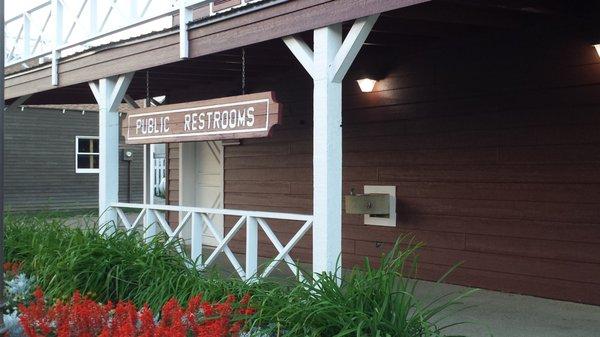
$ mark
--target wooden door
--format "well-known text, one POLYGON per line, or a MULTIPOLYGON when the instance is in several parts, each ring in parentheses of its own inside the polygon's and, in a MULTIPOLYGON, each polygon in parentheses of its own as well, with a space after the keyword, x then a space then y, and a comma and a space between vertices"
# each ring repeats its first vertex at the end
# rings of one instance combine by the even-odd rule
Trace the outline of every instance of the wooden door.
MULTIPOLYGON (((224 193, 223 164, 223 146, 221 141, 196 142, 196 184, 195 188, 196 194, 196 206, 199 207, 223 209, 224 205, 223 197, 224 193)), ((222 236, 223 234, 224 219, 222 215, 211 214, 209 217, 222 236)), ((216 245, 216 242, 207 227, 203 241, 207 244, 216 245)))

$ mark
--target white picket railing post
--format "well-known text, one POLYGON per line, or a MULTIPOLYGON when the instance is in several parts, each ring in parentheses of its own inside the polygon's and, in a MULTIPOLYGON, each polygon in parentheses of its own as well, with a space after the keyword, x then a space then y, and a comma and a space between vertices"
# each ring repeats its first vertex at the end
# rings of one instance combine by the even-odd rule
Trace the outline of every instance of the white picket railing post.
POLYGON ((191 233, 191 258, 196 264, 196 268, 202 268, 204 263, 203 258, 203 237, 205 230, 205 226, 202 217, 200 213, 194 212, 192 215, 191 226, 192 224, 191 233))
POLYGON ((255 217, 248 216, 246 219, 246 262, 246 275, 247 281, 255 280, 258 275, 258 223, 255 217))
POLYGON ((154 212, 151 211, 151 208, 147 208, 145 213, 144 220, 144 235, 143 233, 144 239, 147 243, 148 242, 157 234, 158 220, 154 212))

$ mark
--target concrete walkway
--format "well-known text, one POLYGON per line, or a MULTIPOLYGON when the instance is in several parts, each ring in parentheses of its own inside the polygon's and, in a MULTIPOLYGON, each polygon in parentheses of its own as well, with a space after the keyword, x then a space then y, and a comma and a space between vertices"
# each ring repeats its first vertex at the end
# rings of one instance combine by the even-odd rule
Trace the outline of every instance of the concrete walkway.
MULTIPOLYGON (((485 290, 480 290, 464 301, 465 305, 472 307, 465 310, 452 317, 452 322, 472 322, 474 323, 454 327, 446 331, 448 333, 476 337, 484 336, 505 337, 600 337, 600 306, 594 306, 546 299, 529 296, 517 295, 485 290)), ((445 284, 438 284, 422 281, 417 292, 418 297, 425 300, 451 292, 465 291, 469 288, 445 284)))

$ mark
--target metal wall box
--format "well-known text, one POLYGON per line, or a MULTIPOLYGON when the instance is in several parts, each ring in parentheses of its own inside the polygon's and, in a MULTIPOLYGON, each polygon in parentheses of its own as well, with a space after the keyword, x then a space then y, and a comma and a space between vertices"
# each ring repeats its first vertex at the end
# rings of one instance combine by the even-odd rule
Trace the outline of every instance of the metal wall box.
POLYGON ((360 195, 345 195, 345 209, 347 214, 370 214, 385 215, 389 214, 389 204, 390 200, 389 195, 385 194, 364 194, 360 195))
POLYGON ((396 186, 383 186, 365 185, 364 188, 364 194, 381 194, 385 195, 388 199, 388 205, 389 207, 385 214, 364 214, 364 225, 371 225, 391 227, 396 227, 396 186))

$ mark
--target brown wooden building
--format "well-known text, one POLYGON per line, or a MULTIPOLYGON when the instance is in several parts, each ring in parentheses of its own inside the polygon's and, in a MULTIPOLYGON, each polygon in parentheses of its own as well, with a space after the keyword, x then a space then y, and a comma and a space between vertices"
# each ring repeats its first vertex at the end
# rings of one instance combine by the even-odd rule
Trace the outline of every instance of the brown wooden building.
MULTIPOLYGON (((593 46, 600 27, 593 21, 600 12, 597 4, 585 1, 530 1, 299 0, 293 1, 261 1, 228 8, 234 1, 212 4, 212 15, 205 16, 206 8, 197 9, 188 26, 189 58, 180 60, 179 31, 174 28, 100 46, 61 59, 58 64, 58 86, 51 86, 52 68, 47 64, 7 69, 6 96, 10 99, 31 94, 30 103, 82 103, 94 101, 86 82, 135 71, 127 93, 135 99, 146 97, 146 82, 152 96, 165 95, 170 104, 273 90, 283 107, 282 119, 268 137, 229 142, 169 143, 169 205, 179 205, 182 156, 192 153, 196 161, 209 164, 194 166, 194 191, 207 191, 208 201, 198 196, 196 206, 243 210, 313 214, 313 198, 313 81, 280 38, 294 34, 311 45, 310 30, 341 22, 346 35, 355 19, 381 13, 343 82, 342 111, 343 131, 342 194, 362 193, 365 185, 394 186, 396 195, 395 226, 365 225, 364 216, 342 213, 342 262, 348 267, 385 253, 400 235, 411 234, 426 245, 421 254, 418 277, 434 281, 458 261, 464 263, 448 278, 449 283, 600 305, 600 58, 593 46), (369 78, 377 79, 373 92, 361 92, 356 79, 369 78)), ((313 250, 312 232, 308 232, 292 251, 293 258, 310 262, 313 250)), ((299 227, 275 220, 268 223, 284 245, 295 235, 299 227)), ((279 252, 266 234, 260 231, 258 248, 260 256, 273 257, 279 252)), ((228 247, 243 253, 247 237, 243 231, 232 237, 228 247)), ((237 219, 225 215, 225 235, 237 219)), ((179 213, 171 212, 171 221, 176 224, 179 213)))

